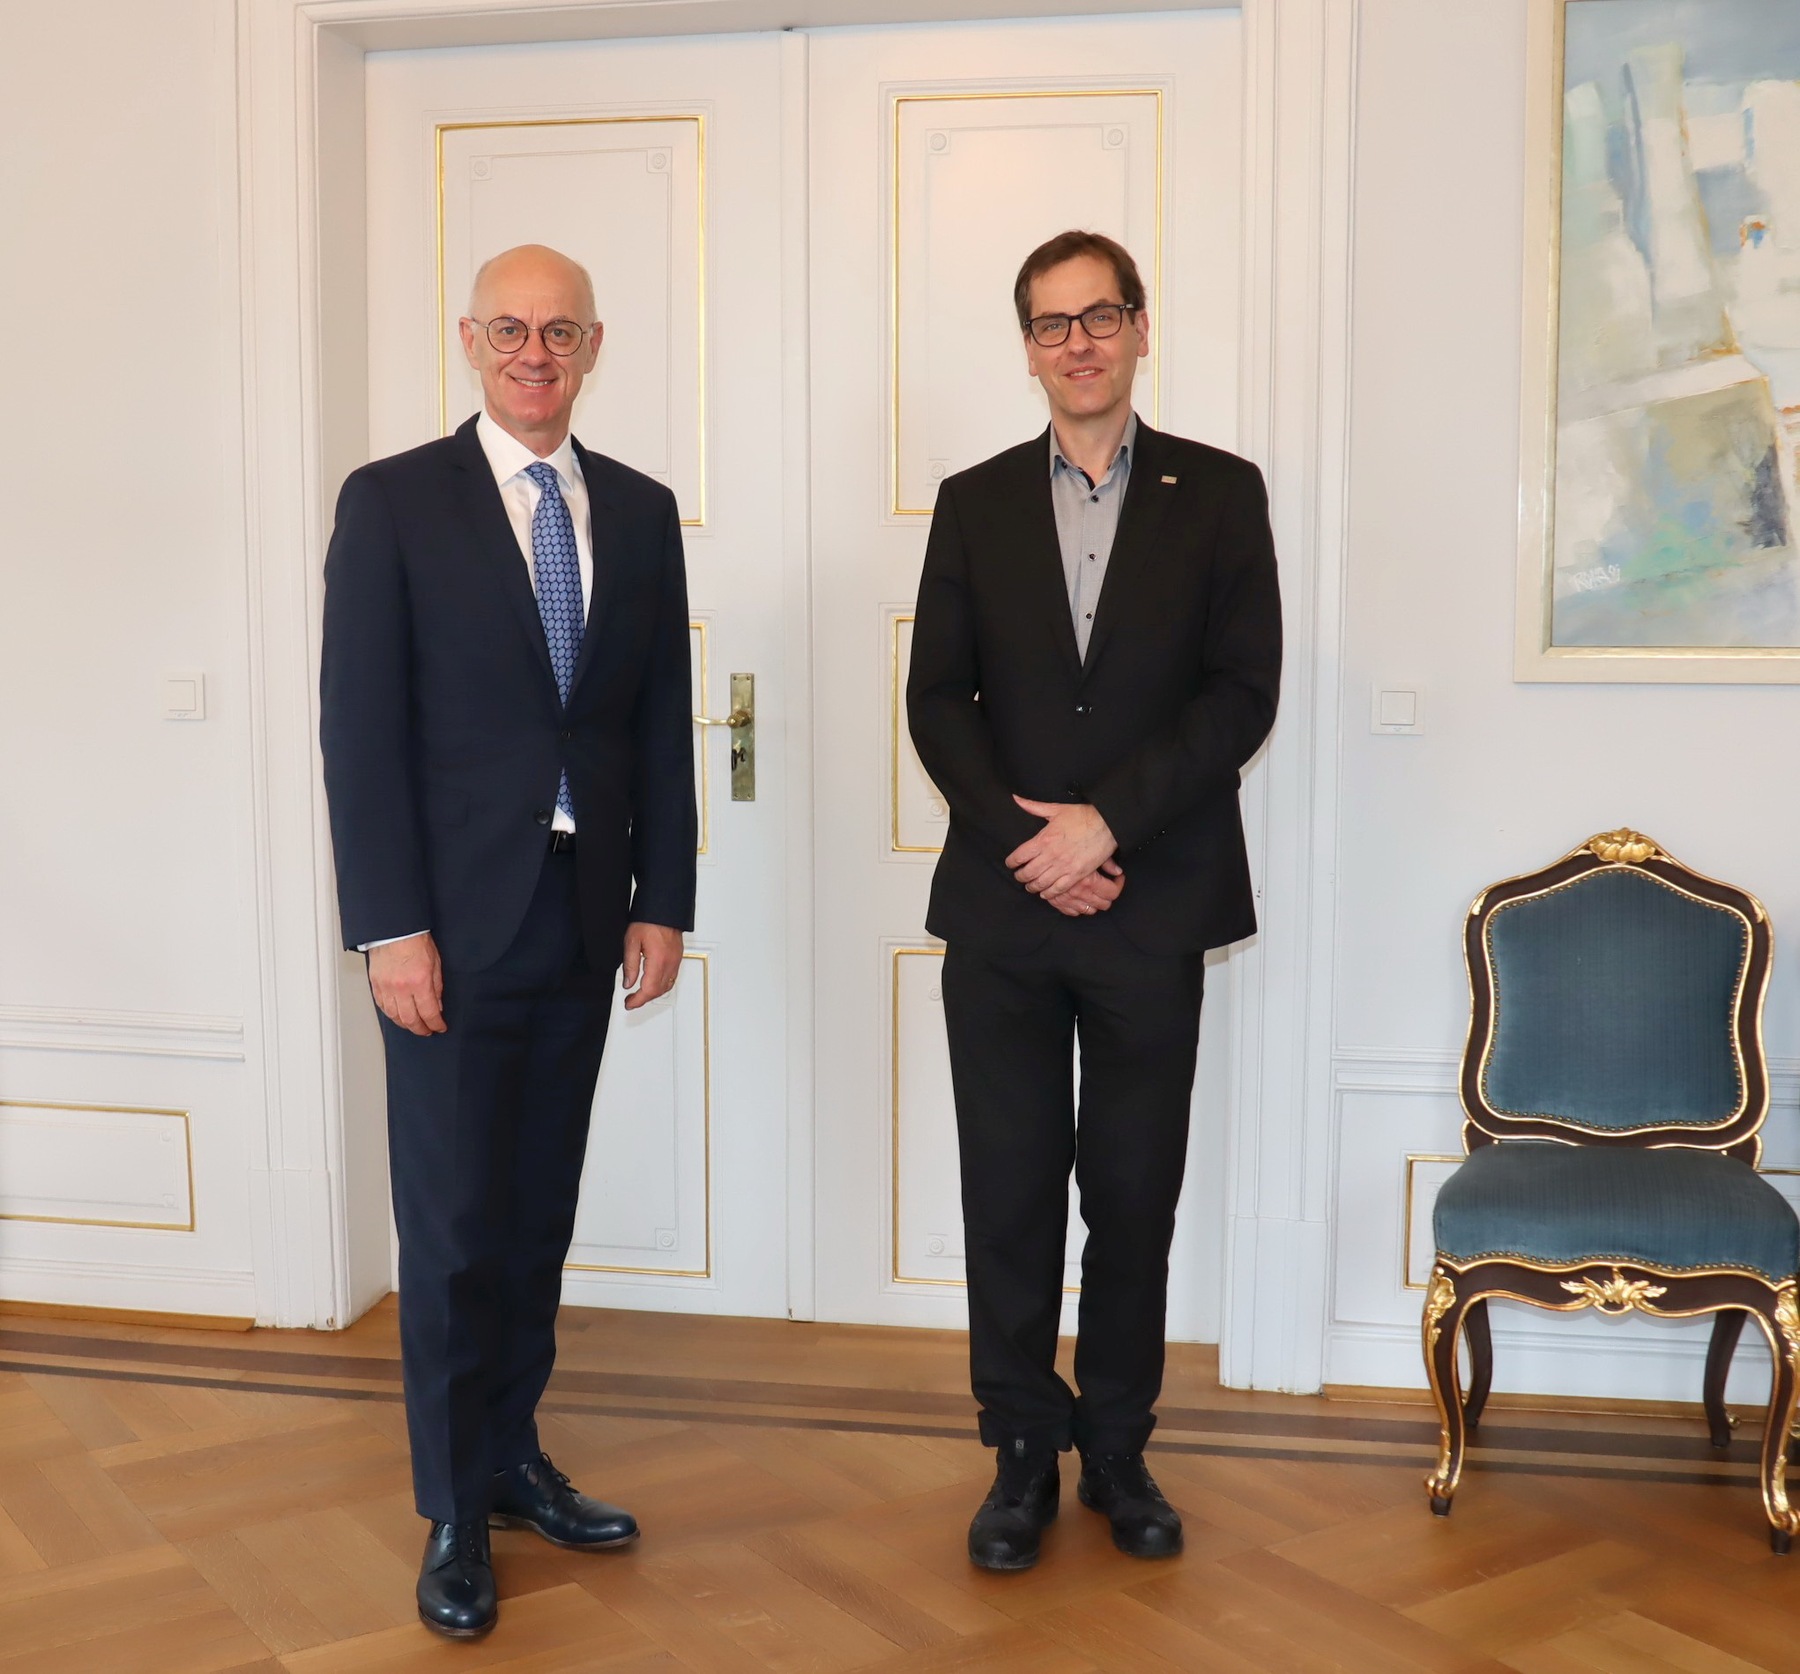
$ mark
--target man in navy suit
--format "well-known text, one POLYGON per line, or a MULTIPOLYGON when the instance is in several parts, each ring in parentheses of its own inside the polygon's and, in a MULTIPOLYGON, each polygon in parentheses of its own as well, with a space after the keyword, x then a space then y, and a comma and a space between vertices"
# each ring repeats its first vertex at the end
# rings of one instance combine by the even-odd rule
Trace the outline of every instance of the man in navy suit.
POLYGON ((610 1008, 612 973, 622 966, 629 1010, 671 990, 693 918, 696 843, 686 589, 678 511, 669 489, 572 439, 570 415, 603 337, 588 273, 569 258, 538 245, 496 255, 478 273, 460 337, 483 386, 484 410, 448 437, 360 468, 345 481, 326 563, 321 734, 345 946, 365 952, 386 1049, 391 1176, 399 1241, 401 1343, 416 1506, 432 1522, 417 1590, 421 1619, 452 1638, 482 1635, 497 1619, 488 1527, 528 1526, 560 1546, 589 1550, 628 1546, 639 1533, 631 1514, 578 1493, 540 1449, 534 1415, 555 1358, 554 1324, 610 1008))

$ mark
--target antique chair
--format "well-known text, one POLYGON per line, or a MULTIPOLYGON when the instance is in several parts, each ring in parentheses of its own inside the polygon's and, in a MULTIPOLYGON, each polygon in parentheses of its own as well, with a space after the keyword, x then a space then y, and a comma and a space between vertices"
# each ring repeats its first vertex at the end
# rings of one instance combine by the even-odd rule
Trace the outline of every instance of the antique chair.
POLYGON ((1421 1324, 1426 1364, 1443 1427, 1438 1463, 1426 1480, 1432 1511, 1446 1516, 1492 1379, 1487 1299, 1501 1297, 1557 1310, 1715 1317, 1703 1392, 1714 1445, 1728 1445, 1724 1379, 1746 1314, 1757 1319, 1775 1363, 1760 1469, 1773 1549, 1785 1554, 1800 1517, 1787 1498, 1786 1471, 1800 1360, 1800 1223, 1784 1198, 1755 1171, 1769 1090, 1760 1019, 1771 966, 1771 931, 1763 906, 1747 892, 1693 873, 1636 831, 1599 835, 1545 869, 1491 886, 1473 901, 1464 929, 1472 1017, 1459 1075, 1467 1158, 1444 1184, 1434 1210, 1435 1257, 1421 1324), (1460 1389, 1458 1335, 1467 1333, 1470 1389, 1460 1389))

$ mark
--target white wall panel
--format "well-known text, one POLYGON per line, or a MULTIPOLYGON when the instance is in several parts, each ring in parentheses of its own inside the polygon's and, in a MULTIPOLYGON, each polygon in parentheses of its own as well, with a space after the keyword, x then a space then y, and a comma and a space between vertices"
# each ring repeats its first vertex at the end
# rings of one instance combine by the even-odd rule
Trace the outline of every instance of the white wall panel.
POLYGON ((194 1226, 190 1125, 187 1111, 41 1103, 0 1099, 0 1220, 190 1232, 194 1226))
POLYGON ((152 8, 87 3, 68 11, 9 7, 0 62, 0 154, 30 162, 8 176, 0 310, 13 323, 49 317, 48 339, 23 351, 0 416, 0 1005, 0 1215, 43 1214, 45 1221, 0 1220, 0 1297, 241 1315, 254 1312, 246 1183, 264 1116, 253 865, 236 209, 233 7, 228 0, 171 0, 152 8), (160 676, 178 668, 205 673, 206 719, 165 721, 158 704, 160 676), (185 1142, 164 1150, 180 1119, 130 1113, 136 1107, 191 1111, 195 1196, 188 1202, 185 1142), (95 1226, 93 1220, 186 1223, 193 1207, 195 1232, 95 1226), (94 322, 111 347, 77 349, 83 322, 94 322), (63 1104, 124 1107, 113 1115, 54 1110, 63 1104))
POLYGON ((693 948, 685 954, 682 976, 672 994, 633 1012, 624 1011, 622 994, 615 997, 605 1057, 595 1098, 575 1233, 567 1263, 571 1270, 594 1269, 701 1279, 710 1276, 711 1015, 710 964, 708 953, 693 948))

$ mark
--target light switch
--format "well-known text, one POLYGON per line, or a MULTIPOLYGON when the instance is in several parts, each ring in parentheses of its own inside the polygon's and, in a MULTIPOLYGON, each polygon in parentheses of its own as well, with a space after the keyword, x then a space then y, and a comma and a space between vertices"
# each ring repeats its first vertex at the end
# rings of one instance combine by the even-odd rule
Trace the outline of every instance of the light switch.
POLYGON ((197 671, 182 671, 163 675, 161 683, 161 714, 164 719, 195 721, 205 719, 205 675, 197 671))
POLYGON ((1377 682, 1372 690, 1371 731, 1380 734, 1418 734, 1423 732, 1423 688, 1416 685, 1402 685, 1377 682))

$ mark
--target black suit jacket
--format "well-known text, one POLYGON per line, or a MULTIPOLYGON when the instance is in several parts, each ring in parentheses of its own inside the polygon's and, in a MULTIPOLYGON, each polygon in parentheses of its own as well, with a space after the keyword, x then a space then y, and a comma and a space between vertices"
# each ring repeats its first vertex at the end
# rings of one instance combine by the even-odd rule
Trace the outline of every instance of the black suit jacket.
POLYGON ((1084 664, 1077 651, 1051 496, 1048 433, 945 480, 939 489, 918 598, 907 699, 911 734, 923 764, 950 804, 949 832, 934 878, 927 926, 935 936, 994 949, 1030 949, 1046 939, 1058 916, 1010 875, 1004 857, 1043 827, 1011 799, 1092 802, 1114 833, 1128 885, 1106 918, 1146 951, 1193 951, 1247 937, 1257 924, 1238 805, 1239 771, 1269 732, 1276 708, 1281 652, 1279 591, 1263 481, 1255 465, 1220 450, 1157 432, 1140 422, 1124 502, 1084 664))
POLYGON ((499 958, 519 928, 544 862, 559 778, 566 767, 579 835, 576 854, 584 938, 591 958, 616 965, 627 919, 692 928, 696 876, 688 616, 681 533, 673 494, 647 476, 575 444, 590 499, 594 589, 567 708, 559 699, 530 577, 471 418, 454 435, 360 468, 344 482, 327 559, 321 682, 321 735, 344 940, 347 948, 431 928, 448 965, 477 970, 499 958))

